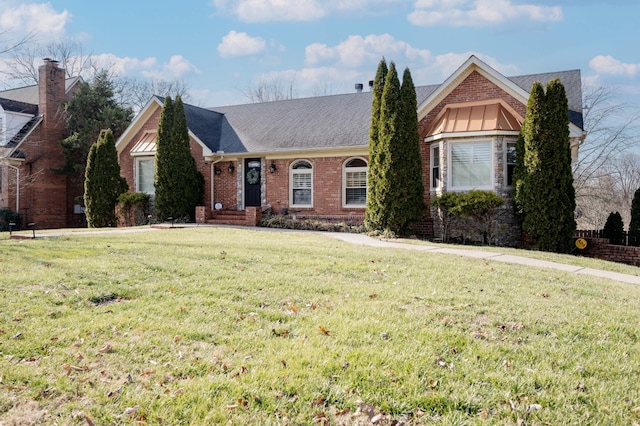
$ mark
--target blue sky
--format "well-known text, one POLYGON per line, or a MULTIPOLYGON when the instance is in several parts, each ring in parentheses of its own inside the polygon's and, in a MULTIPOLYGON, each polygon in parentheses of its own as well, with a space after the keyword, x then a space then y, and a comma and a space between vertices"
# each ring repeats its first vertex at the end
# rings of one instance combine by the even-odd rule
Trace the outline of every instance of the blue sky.
POLYGON ((507 76, 580 68, 585 83, 615 86, 635 103, 640 99, 640 0, 214 0, 155 1, 133 0, 94 1, 90 0, 0 0, 0 41, 35 30, 42 41, 72 41, 81 43, 86 53, 90 53, 123 76, 146 77, 183 80, 188 83, 193 103, 204 106, 217 106, 247 102, 244 93, 262 81, 279 81, 300 97, 354 91, 354 83, 366 83, 373 78, 377 64, 382 57, 395 62, 399 70, 409 67, 416 85, 440 83, 473 53, 507 76))

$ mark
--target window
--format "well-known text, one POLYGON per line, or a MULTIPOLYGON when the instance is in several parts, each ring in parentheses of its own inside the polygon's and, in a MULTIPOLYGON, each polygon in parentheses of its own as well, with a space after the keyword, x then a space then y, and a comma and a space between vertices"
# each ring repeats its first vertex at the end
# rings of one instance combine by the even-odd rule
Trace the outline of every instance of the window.
POLYGON ((312 207, 313 171, 311 163, 307 161, 301 160, 294 163, 291 168, 290 181, 291 192, 290 194, 291 206, 302 207, 312 207))
POLYGON ((513 175, 515 167, 516 161, 516 142, 506 142, 505 159, 505 170, 504 174, 505 178, 505 186, 513 186, 513 175))
POLYGON ((441 186, 440 163, 440 148, 438 144, 436 144, 431 147, 431 188, 438 188, 441 186))
POLYGON ((367 187, 367 165, 366 161, 360 158, 355 158, 346 162, 343 169, 343 207, 366 207, 367 187))
POLYGON ((454 190, 479 189, 492 189, 492 145, 490 141, 479 141, 477 142, 465 142, 449 143, 450 150, 449 177, 449 188, 454 190))
POLYGON ((155 159, 152 157, 136 158, 136 191, 151 194, 155 193, 154 181, 155 167, 155 159))

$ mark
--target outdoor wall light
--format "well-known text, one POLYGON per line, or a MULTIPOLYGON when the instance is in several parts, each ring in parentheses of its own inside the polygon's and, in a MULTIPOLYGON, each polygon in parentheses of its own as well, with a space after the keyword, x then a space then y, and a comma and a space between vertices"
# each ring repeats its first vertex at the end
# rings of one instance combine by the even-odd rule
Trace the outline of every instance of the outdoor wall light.
POLYGON ((221 168, 216 166, 214 170, 214 171, 216 175, 220 175, 222 173, 222 169, 221 168))
POLYGON ((228 166, 228 171, 231 175, 234 172, 235 168, 236 167, 232 164, 234 163, 230 163, 229 168, 228 166))
POLYGON ((269 169, 271 173, 273 173, 277 170, 275 162, 272 161, 270 166, 269 169))

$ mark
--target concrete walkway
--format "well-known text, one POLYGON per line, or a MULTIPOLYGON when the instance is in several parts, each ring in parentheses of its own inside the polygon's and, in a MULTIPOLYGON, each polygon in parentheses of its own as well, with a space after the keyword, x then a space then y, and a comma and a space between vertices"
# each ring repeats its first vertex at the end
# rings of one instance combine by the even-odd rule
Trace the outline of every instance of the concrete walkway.
POLYGON ((525 257, 486 251, 457 248, 430 246, 402 243, 381 239, 374 238, 363 234, 339 233, 321 233, 349 243, 376 247, 384 247, 413 250, 434 253, 450 254, 514 264, 553 269, 579 274, 600 277, 622 282, 640 285, 640 276, 631 275, 576 266, 525 257))
MULTIPOLYGON (((442 247, 403 243, 371 237, 363 234, 332 232, 304 231, 285 229, 255 227, 250 228, 227 225, 210 225, 180 224, 174 228, 197 227, 222 227, 242 229, 253 231, 277 232, 313 233, 327 236, 350 243, 374 247, 383 247, 412 250, 425 252, 449 254, 514 264, 553 269, 578 274, 599 277, 621 282, 640 285, 640 276, 625 274, 542 260, 494 252, 463 248, 442 247)), ((119 228, 106 230, 75 232, 37 231, 36 238, 60 236, 65 235, 89 235, 111 233, 123 233, 153 231, 175 227, 168 225, 154 225, 153 227, 119 228)), ((30 238, 31 234, 29 233, 25 238, 30 238)))

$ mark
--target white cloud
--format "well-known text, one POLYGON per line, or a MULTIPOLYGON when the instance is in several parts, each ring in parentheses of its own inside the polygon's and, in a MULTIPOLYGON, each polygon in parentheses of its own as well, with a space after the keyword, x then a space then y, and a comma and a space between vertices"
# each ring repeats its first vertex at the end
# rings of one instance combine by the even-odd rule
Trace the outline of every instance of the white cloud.
POLYGON ((157 64, 157 58, 148 58, 142 59, 126 57, 118 57, 112 54, 102 54, 91 57, 97 69, 108 69, 113 74, 120 77, 132 74, 153 70, 157 64))
POLYGON ((146 78, 154 79, 169 80, 179 79, 190 73, 200 74, 200 70, 183 57, 179 55, 173 55, 168 62, 160 65, 155 57, 150 57, 142 59, 127 57, 118 57, 112 54, 102 54, 91 57, 97 69, 107 69, 112 74, 119 77, 140 75, 146 78))
POLYGON ((350 12, 355 12, 363 14, 378 14, 385 13, 391 8, 385 7, 397 4, 405 4, 408 0, 212 0, 213 4, 219 12, 232 14, 237 16, 239 20, 246 22, 298 21, 309 21, 321 19, 333 13, 350 12))
POLYGON ((244 56, 257 54, 265 50, 266 46, 265 40, 259 37, 252 37, 244 32, 231 31, 223 37, 222 42, 218 45, 217 50, 221 57, 244 56))
POLYGON ((246 22, 296 21, 308 21, 318 19, 324 17, 326 12, 322 7, 318 5, 316 0, 212 0, 218 10, 237 15, 240 20, 246 22))
POLYGON ((611 56, 600 55, 600 56, 593 57, 589 63, 591 69, 600 74, 625 75, 633 77, 638 73, 640 73, 640 64, 632 64, 624 63, 617 59, 611 56))
POLYGON ((560 6, 546 6, 531 4, 524 4, 520 5, 512 4, 512 0, 415 0, 414 5, 415 10, 407 16, 411 24, 418 26, 434 26, 438 25, 460 27, 464 26, 477 27, 496 25, 523 19, 536 22, 557 22, 563 20, 563 13, 560 6))
POLYGON ((423 63, 429 60, 431 53, 427 50, 413 47, 406 42, 399 40, 388 34, 368 35, 364 37, 357 35, 351 35, 344 41, 334 47, 317 43, 307 46, 305 50, 305 61, 309 66, 333 61, 344 67, 355 68, 368 64, 376 64, 384 56, 390 60, 423 63))
POLYGON ((52 7, 50 3, 31 3, 25 4, 13 1, 4 1, 0 3, 0 31, 12 33, 22 36, 32 33, 38 36, 55 37, 61 36, 64 33, 65 25, 71 21, 71 15, 66 9, 62 12, 58 12, 52 7))

